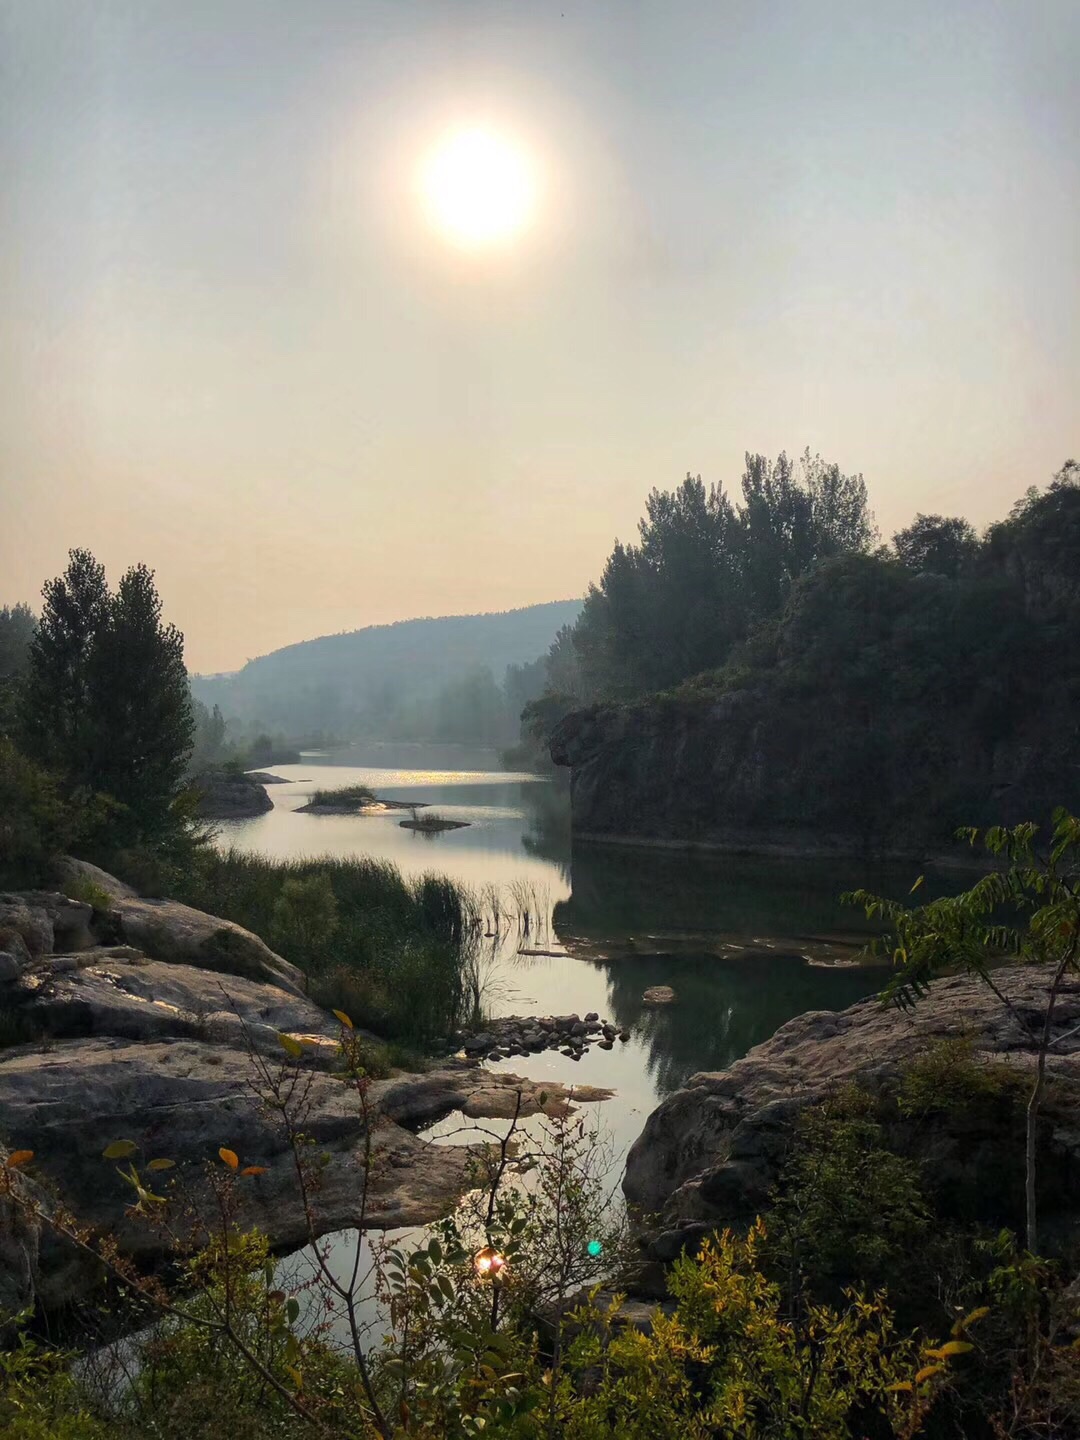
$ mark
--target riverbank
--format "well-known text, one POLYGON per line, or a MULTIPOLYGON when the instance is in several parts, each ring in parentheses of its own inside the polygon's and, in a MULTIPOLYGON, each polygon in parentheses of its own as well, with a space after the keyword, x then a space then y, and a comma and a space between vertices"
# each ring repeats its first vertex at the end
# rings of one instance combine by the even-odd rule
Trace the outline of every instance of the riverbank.
MULTIPOLYGON (((73 887, 94 885, 96 904, 45 890, 0 896, 5 965, 0 970, 0 1140, 8 1153, 33 1152, 32 1180, 70 1209, 79 1222, 114 1237, 122 1254, 151 1267, 172 1255, 176 1239, 127 1209, 132 1196, 103 1152, 118 1141, 141 1170, 157 1159, 168 1172, 153 1181, 196 1217, 213 1213, 215 1192, 207 1166, 225 1149, 254 1169, 236 1196, 235 1224, 259 1229, 274 1250, 288 1250, 361 1222, 374 1229, 419 1225, 443 1216, 467 1186, 481 1136, 461 1144, 432 1144, 416 1132, 456 1111, 468 1119, 564 1113, 569 1102, 564 1087, 482 1069, 476 1061, 447 1059, 417 1074, 393 1069, 377 1037, 355 1029, 304 995, 304 976, 253 934, 230 921, 172 901, 142 898, 106 872, 68 861, 73 887), (293 1133, 298 1126, 320 1153, 317 1201, 312 1205, 300 1190, 293 1133), (361 1090, 350 1082, 345 1057, 354 1045, 368 1073, 361 1090)), ((5 1271, 0 1308, 66 1303, 95 1280, 95 1270, 67 1245, 52 1243, 47 1226, 33 1233, 0 1201, 0 1253, 18 1249, 26 1262, 5 1271)))

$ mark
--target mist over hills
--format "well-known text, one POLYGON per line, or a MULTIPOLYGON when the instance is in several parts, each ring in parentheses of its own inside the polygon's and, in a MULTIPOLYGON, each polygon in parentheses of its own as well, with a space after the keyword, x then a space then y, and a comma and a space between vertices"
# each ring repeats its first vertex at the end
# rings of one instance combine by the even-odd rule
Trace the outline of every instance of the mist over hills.
MULTIPOLYGON (((487 738, 498 744, 508 737, 505 725, 498 733, 482 734, 467 712, 490 712, 490 692, 503 688, 508 667, 528 667, 546 653, 561 626, 575 624, 583 602, 565 599, 503 612, 407 620, 299 642, 248 662, 241 670, 228 674, 191 677, 192 694, 207 707, 219 706, 225 717, 243 726, 292 735, 328 734, 341 738, 487 738)), ((508 716, 517 700, 508 696, 508 716)))

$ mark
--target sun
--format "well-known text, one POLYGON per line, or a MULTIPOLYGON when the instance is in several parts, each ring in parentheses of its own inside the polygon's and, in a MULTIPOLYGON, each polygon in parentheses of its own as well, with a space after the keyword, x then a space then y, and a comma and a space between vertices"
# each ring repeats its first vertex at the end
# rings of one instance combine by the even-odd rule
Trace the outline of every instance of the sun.
POLYGON ((527 156, 516 144, 494 132, 480 127, 456 131, 435 146, 422 163, 420 174, 420 194, 430 222, 449 239, 465 248, 479 248, 508 242, 523 232, 533 219, 536 197, 535 177, 527 156))

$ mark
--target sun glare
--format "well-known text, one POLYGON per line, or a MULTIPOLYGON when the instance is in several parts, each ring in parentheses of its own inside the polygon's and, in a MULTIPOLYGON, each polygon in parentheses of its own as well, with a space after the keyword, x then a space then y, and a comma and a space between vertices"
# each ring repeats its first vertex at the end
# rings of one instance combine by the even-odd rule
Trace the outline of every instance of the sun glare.
POLYGON ((482 247, 512 240, 528 226, 535 207, 535 186, 533 173, 525 154, 509 140, 487 130, 476 128, 456 132, 438 144, 426 159, 421 169, 420 188, 427 215, 434 226, 450 239, 466 247, 482 247))

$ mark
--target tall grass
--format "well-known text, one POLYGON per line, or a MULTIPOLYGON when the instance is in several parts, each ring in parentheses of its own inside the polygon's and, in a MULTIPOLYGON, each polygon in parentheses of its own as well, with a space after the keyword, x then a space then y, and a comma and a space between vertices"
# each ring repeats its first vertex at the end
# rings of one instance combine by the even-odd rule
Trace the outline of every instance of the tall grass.
POLYGON ((482 931, 479 906, 469 891, 446 878, 430 875, 411 883, 389 862, 359 857, 277 860, 232 849, 204 851, 172 888, 176 898, 246 926, 307 974, 312 999, 347 1012, 355 1023, 406 1044, 426 1046, 480 1017, 483 989, 478 941, 482 931))

